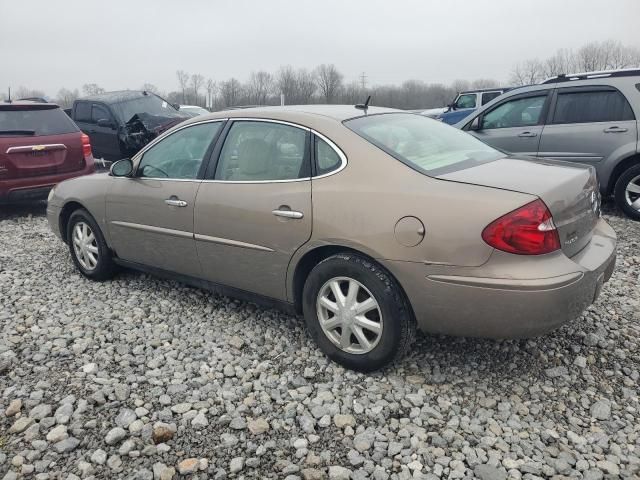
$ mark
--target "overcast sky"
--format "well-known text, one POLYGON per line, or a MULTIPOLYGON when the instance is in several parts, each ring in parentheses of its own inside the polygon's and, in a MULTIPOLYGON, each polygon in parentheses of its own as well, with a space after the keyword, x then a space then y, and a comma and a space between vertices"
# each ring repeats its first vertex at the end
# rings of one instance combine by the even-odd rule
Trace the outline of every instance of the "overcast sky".
POLYGON ((551 56, 558 48, 577 48, 588 42, 611 39, 640 47, 640 0, 313 0, 57 0, 0 0, 0 89, 22 86, 41 89, 53 97, 61 87, 79 88, 85 83, 96 83, 108 90, 139 87, 147 81, 164 90, 177 90, 176 69, 181 69, 220 81, 233 76, 244 81, 252 70, 274 71, 281 65, 312 68, 320 63, 334 63, 350 82, 365 71, 368 84, 398 83, 408 79, 447 83, 455 79, 494 78, 506 82, 513 65, 524 59, 551 56))

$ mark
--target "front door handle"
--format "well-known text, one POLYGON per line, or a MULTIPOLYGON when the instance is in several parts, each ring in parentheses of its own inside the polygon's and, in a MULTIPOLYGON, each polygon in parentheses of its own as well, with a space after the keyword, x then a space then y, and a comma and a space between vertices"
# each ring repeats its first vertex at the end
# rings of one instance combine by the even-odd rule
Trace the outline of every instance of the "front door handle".
POLYGON ((627 128, 620 127, 616 126, 612 126, 603 130, 605 134, 606 133, 622 133, 627 132, 627 128))
POLYGON ((304 216, 302 212, 297 211, 293 211, 289 209, 284 209, 280 208, 272 211, 273 215, 280 217, 288 218, 293 219, 302 219, 304 216))
POLYGON ((164 200, 165 204, 172 206, 179 207, 185 207, 189 204, 187 202, 179 199, 175 196, 173 196, 168 199, 164 200))
POLYGON ((537 135, 537 133, 528 131, 526 131, 521 133, 517 136, 521 137, 528 138, 536 137, 537 135))

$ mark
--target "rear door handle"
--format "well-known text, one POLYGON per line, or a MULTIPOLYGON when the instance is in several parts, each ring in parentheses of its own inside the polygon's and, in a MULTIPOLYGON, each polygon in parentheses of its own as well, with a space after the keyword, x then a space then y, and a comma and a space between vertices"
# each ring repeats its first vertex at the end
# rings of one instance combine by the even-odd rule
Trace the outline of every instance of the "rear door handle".
POLYGON ((288 218, 293 219, 301 219, 305 216, 302 212, 289 210, 287 209, 277 209, 272 211, 273 215, 280 217, 288 218))
POLYGON ((603 130, 605 134, 606 133, 622 133, 627 132, 628 129, 626 128, 616 126, 612 126, 603 130))
POLYGON ((165 204, 172 206, 179 207, 185 207, 189 204, 185 201, 181 200, 174 196, 164 200, 165 204))
POLYGON ((537 133, 528 131, 526 131, 521 133, 517 136, 521 137, 528 138, 536 137, 537 135, 537 133))

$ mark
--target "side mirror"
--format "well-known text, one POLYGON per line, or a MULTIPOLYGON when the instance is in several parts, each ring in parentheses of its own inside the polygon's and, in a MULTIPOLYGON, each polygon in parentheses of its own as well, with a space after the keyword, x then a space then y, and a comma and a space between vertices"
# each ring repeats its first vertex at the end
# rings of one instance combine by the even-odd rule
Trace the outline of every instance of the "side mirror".
POLYGON ((181 104, 175 103, 171 105, 177 110, 180 110, 180 105, 181 104))
POLYGON ((469 126, 469 130, 471 130, 476 131, 480 129, 480 116, 476 116, 478 117, 475 117, 469 126))
POLYGON ((126 158, 117 161, 111 165, 110 171, 110 175, 116 177, 129 177, 133 172, 133 167, 134 169, 133 163, 130 158, 126 158))
POLYGON ((113 123, 108 119, 102 118, 97 121, 97 125, 101 127, 113 127, 113 123))

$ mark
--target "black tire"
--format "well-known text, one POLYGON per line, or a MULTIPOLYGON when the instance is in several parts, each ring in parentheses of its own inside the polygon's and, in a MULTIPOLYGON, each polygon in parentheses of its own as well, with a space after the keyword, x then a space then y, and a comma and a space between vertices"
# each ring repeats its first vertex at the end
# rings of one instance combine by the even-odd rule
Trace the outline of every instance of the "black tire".
POLYGON ((111 252, 107 245, 103 235, 99 227, 91 215, 85 209, 78 209, 71 214, 67 224, 66 237, 72 259, 77 269, 87 278, 98 281, 103 281, 112 278, 115 273, 116 269, 111 252), (75 226, 81 223, 88 225, 95 238, 95 243, 97 247, 97 263, 94 268, 88 268, 83 265, 76 252, 73 236, 75 226))
MULTIPOLYGON (((640 220, 640 211, 633 208, 628 202, 626 196, 626 189, 630 182, 637 177, 640 176, 640 164, 636 164, 626 169, 620 176, 616 182, 614 190, 614 196, 617 206, 629 217, 635 220, 640 220)), ((640 198, 640 195, 635 196, 631 199, 640 198)), ((633 183, 640 184, 637 180, 633 183)))
POLYGON ((306 325, 312 337, 320 348, 328 357, 347 368, 363 372, 370 372, 386 366, 403 357, 415 338, 416 325, 413 315, 403 292, 397 283, 386 270, 374 262, 356 254, 342 253, 331 256, 317 264, 310 273, 304 285, 302 303, 306 325), (382 332, 375 347, 366 353, 350 353, 340 348, 330 340, 321 327, 316 305, 322 288, 327 282, 336 277, 347 277, 356 281, 366 288, 378 304, 383 321, 382 332))

